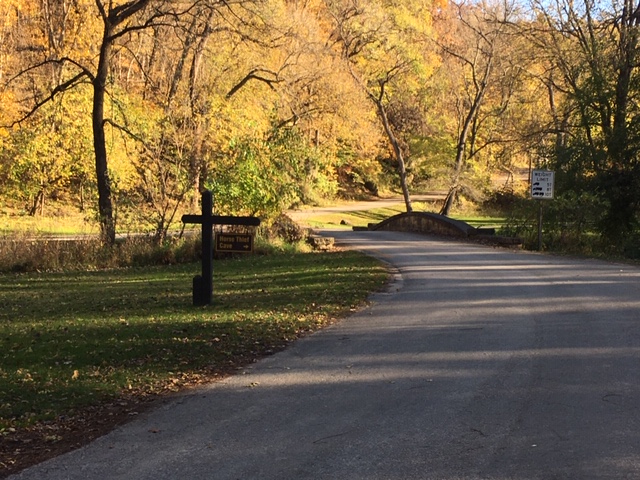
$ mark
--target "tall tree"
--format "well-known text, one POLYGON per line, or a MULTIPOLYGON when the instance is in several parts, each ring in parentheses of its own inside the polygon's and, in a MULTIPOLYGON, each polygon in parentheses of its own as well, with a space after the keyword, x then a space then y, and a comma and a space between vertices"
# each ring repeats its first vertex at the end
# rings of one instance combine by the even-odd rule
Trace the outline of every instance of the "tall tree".
POLYGON ((490 125, 485 121, 489 115, 504 115, 506 108, 511 99, 512 87, 518 69, 512 69, 508 59, 510 39, 507 35, 506 23, 509 19, 512 9, 507 3, 497 5, 481 2, 476 4, 450 3, 450 13, 456 21, 446 18, 446 24, 450 27, 439 43, 446 58, 443 68, 457 73, 459 88, 453 88, 450 95, 456 97, 456 115, 458 123, 455 145, 455 154, 448 194, 440 213, 444 215, 448 215, 464 183, 464 177, 470 160, 486 146, 480 144, 481 132, 487 140, 491 138, 490 125), (498 93, 489 99, 492 90, 498 93), (488 112, 483 115, 483 109, 488 112))
POLYGON ((103 25, 102 40, 100 44, 98 62, 95 72, 82 67, 80 72, 62 86, 71 86, 84 77, 88 77, 93 85, 93 98, 92 121, 97 184, 98 188, 98 203, 101 228, 104 241, 112 244, 115 240, 116 229, 113 212, 113 204, 110 178, 109 174, 105 132, 105 99, 112 49, 117 39, 132 31, 150 26, 158 14, 153 14, 141 23, 135 22, 137 15, 146 9, 151 0, 138 0, 118 5, 111 0, 107 3, 100 0, 95 0, 103 25))
POLYGON ((584 1, 579 4, 566 0, 557 0, 552 3, 534 2, 533 6, 545 29, 531 28, 531 37, 540 47, 539 56, 550 62, 549 88, 551 93, 562 92, 569 107, 562 110, 572 112, 570 120, 563 122, 563 128, 572 135, 564 137, 565 147, 557 158, 560 173, 572 171, 573 179, 570 187, 597 192, 608 203, 600 227, 613 243, 620 243, 638 224, 640 211, 640 109, 635 100, 640 93, 640 2, 633 0, 611 0, 607 2, 584 1))
MULTIPOLYGON (((46 33, 52 45, 56 47, 43 59, 22 70, 16 79, 33 73, 38 70, 51 70, 58 72, 49 90, 38 93, 34 98, 32 107, 14 123, 21 123, 34 115, 37 110, 60 94, 89 81, 92 87, 92 123, 95 164, 95 175, 98 192, 98 210, 103 240, 108 243, 114 243, 116 230, 113 205, 112 190, 106 142, 105 125, 110 122, 114 127, 118 127, 113 120, 105 117, 105 101, 114 51, 120 42, 125 43, 129 40, 131 34, 153 27, 162 19, 177 19, 192 6, 185 2, 171 2, 167 0, 132 0, 127 2, 112 0, 95 0, 93 13, 97 13, 101 23, 101 35, 95 38, 97 42, 97 64, 89 55, 77 56, 58 48, 61 43, 60 31, 54 22, 45 22, 46 33)), ((77 13, 82 14, 78 26, 85 20, 90 24, 91 12, 86 1, 81 0, 59 3, 46 1, 41 5, 45 14, 51 13, 51 8, 56 8, 59 16, 67 17, 72 5, 77 13)), ((91 31, 84 32, 77 31, 88 36, 84 41, 88 46, 92 44, 91 31)))
POLYGON ((409 190, 405 154, 389 117, 388 107, 395 92, 419 86, 430 75, 435 60, 429 47, 431 34, 431 11, 434 3, 427 1, 407 1, 390 4, 382 2, 361 3, 356 0, 327 0, 327 9, 333 21, 333 30, 330 40, 339 50, 353 78, 374 105, 396 161, 402 191, 407 212, 413 211, 409 190))

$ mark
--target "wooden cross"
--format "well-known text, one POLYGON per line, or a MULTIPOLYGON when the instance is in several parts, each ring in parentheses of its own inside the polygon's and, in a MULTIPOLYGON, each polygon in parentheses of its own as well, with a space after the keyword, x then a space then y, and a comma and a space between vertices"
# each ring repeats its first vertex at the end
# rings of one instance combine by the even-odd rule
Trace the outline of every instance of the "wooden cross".
POLYGON ((202 192, 202 214, 198 215, 182 215, 182 223, 201 224, 202 238, 202 274, 193 278, 193 305, 198 306, 207 305, 211 303, 213 291, 213 256, 212 227, 215 225, 234 225, 257 226, 260 224, 260 219, 256 217, 222 216, 212 214, 213 206, 213 197, 210 191, 206 190, 202 192))

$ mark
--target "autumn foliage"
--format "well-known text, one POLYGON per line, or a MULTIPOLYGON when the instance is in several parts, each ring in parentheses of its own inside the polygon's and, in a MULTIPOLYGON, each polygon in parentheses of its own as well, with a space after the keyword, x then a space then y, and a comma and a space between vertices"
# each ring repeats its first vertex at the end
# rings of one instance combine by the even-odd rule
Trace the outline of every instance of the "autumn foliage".
POLYGON ((612 240, 632 234, 637 228, 640 209, 638 105, 638 5, 629 0, 612 0, 603 4, 564 2, 484 2, 315 0, 300 2, 273 0, 128 0, 4 0, 0 6, 0 198, 3 204, 37 216, 60 202, 77 207, 99 222, 105 241, 129 221, 142 222, 161 240, 182 211, 197 208, 198 191, 206 187, 216 193, 216 207, 221 213, 252 214, 273 219, 285 208, 359 190, 401 192, 410 211, 412 192, 427 188, 449 192, 441 211, 447 215, 463 199, 479 203, 498 188, 522 189, 512 183, 533 167, 556 169, 560 192, 573 197, 595 194, 598 212, 591 228, 612 240), (507 185, 495 183, 499 173, 507 185))

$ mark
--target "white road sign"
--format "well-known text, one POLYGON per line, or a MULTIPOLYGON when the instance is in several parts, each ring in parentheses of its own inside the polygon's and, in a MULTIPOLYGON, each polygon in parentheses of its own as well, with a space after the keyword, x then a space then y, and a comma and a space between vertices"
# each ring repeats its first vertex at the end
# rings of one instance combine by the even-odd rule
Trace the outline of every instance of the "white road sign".
POLYGON ((535 199, 554 199, 554 178, 555 172, 544 170, 532 170, 531 187, 531 196, 535 199))

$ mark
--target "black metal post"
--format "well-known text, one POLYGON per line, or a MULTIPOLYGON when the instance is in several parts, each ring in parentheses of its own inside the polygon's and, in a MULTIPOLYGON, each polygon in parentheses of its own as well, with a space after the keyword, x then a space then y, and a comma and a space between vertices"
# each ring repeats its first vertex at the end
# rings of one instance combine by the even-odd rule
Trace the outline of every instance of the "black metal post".
POLYGON ((542 200, 538 200, 538 235, 537 250, 540 251, 542 250, 542 229, 543 215, 543 211, 542 200))

